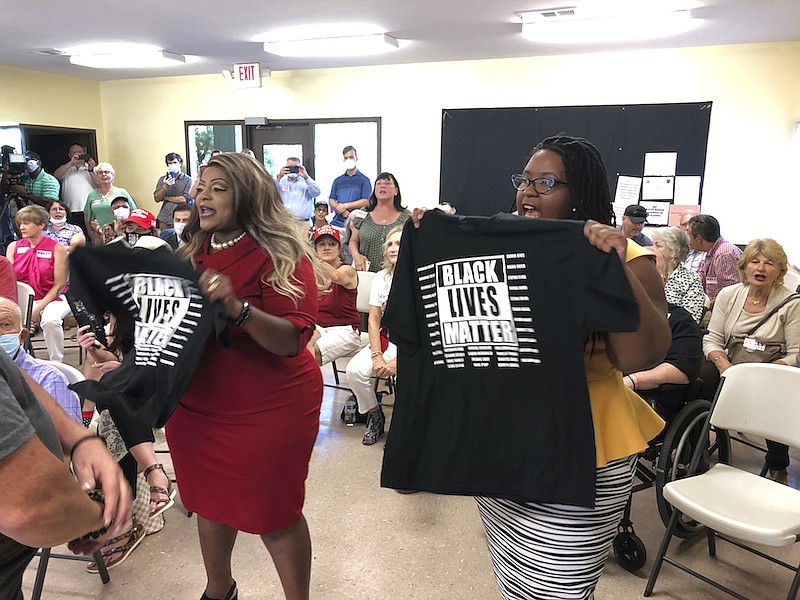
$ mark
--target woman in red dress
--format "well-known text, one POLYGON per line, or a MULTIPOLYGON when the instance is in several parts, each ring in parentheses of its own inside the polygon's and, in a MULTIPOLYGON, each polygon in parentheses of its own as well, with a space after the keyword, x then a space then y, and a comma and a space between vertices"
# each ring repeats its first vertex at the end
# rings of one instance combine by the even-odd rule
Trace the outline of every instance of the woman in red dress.
POLYGON ((237 599, 237 589, 231 573, 231 554, 238 531, 259 534, 271 555, 288 599, 306 599, 310 590, 311 542, 302 510, 309 459, 317 435, 323 383, 318 365, 305 347, 314 329, 318 307, 318 287, 309 247, 283 206, 273 179, 259 163, 238 153, 224 153, 212 159, 200 178, 195 209, 183 233, 187 241, 180 252, 201 270, 200 285, 207 298, 222 302, 231 321, 231 347, 223 347, 216 338, 209 341, 202 362, 185 395, 167 425, 167 435, 184 506, 198 515, 198 531, 208 583, 201 599, 237 599))

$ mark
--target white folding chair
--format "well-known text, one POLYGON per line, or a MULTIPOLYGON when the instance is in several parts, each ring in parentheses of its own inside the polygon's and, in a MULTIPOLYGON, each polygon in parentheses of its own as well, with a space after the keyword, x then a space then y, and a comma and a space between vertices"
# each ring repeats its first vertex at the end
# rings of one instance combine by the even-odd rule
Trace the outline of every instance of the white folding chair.
POLYGON ((798 291, 800 288, 800 273, 790 268, 784 276, 783 286, 794 292, 798 291))
MULTIPOLYGON (((370 307, 369 302, 371 287, 376 274, 368 271, 358 271, 358 283, 356 305, 357 310, 362 316, 361 345, 361 349, 369 343, 369 338, 366 329, 366 317, 369 313, 370 307)), ((345 372, 337 368, 336 361, 331 361, 335 383, 335 385, 325 384, 329 387, 333 387, 338 389, 349 390, 347 387, 340 385, 339 374, 345 372)))
MULTIPOLYGON (((34 301, 34 291, 31 286, 23 282, 17 282, 18 305, 21 311, 22 317, 22 326, 26 329, 30 329, 31 320, 34 301)), ((25 340, 25 348, 30 354, 32 350, 30 335, 25 340)))
MULTIPOLYGON (((703 473, 697 474, 700 464, 705 468, 702 443, 697 445, 686 478, 667 483, 663 489, 663 497, 673 506, 674 510, 646 586, 644 597, 651 595, 664 561, 737 598, 744 597, 710 578, 665 555, 681 514, 706 527, 709 555, 716 556, 716 539, 721 539, 796 572, 786 598, 795 599, 800 585, 799 569, 747 545, 751 544, 775 547, 788 546, 800 541, 800 491, 725 463, 719 462, 703 473)), ((797 394, 800 389, 800 369, 784 365, 748 363, 733 366, 724 372, 701 439, 707 435, 710 427, 748 433, 794 446, 800 445, 800 413, 797 394)))
MULTIPOLYGON (((101 580, 105 585, 110 579, 100 549, 90 557, 62 554, 56 554, 52 553, 50 548, 42 548, 37 554, 40 558, 32 591, 31 600, 39 600, 41 597, 48 564, 50 558, 93 562, 97 565, 101 580)), ((64 374, 70 384, 85 380, 84 375, 77 369, 68 364, 54 361, 41 360, 41 362, 54 368, 64 374)))

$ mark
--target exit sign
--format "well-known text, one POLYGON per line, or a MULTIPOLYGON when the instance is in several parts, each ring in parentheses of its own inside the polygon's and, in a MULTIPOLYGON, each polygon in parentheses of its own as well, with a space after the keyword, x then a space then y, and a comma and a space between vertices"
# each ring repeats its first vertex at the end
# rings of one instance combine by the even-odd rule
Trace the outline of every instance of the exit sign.
POLYGON ((235 64, 233 70, 233 79, 237 88, 244 88, 261 87, 261 71, 259 63, 242 63, 240 64, 235 64))

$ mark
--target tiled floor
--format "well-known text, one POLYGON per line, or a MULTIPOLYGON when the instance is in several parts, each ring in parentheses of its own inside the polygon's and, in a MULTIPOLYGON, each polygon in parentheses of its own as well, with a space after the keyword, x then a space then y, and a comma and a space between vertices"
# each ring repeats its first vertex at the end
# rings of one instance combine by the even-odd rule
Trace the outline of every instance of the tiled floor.
MULTIPOLYGON (((313 545, 312 598, 320 600, 369 599, 394 600, 417 599, 499 599, 474 502, 469 498, 428 494, 402 495, 378 486, 383 443, 367 448, 360 443, 364 427, 347 428, 338 418, 347 392, 326 387, 321 416, 321 427, 311 465, 305 513, 310 526, 313 545)), ((200 598, 205 583, 194 518, 188 518, 179 502, 168 514, 164 530, 146 538, 125 563, 110 572, 111 581, 104 586, 97 575, 87 574, 82 563, 58 560, 50 562, 43 598, 52 600, 95 599, 129 600, 147 598, 163 600, 200 598)), ((696 567, 731 584, 752 599, 783 598, 791 580, 791 574, 720 541, 716 559, 708 558, 704 537, 672 543, 682 557, 696 558, 696 567)), ((653 488, 634 494, 632 520, 649 553, 647 564, 637 573, 626 572, 611 557, 595 594, 598 600, 640 598, 664 529, 657 511, 653 488)), ((256 536, 241 534, 234 552, 234 572, 242 600, 282 598, 280 583, 266 552, 256 536)), ((653 598, 688 599, 713 599, 729 597, 665 564, 653 598)), ((792 547, 776 553, 790 563, 800 562, 800 549, 792 547)), ((755 462, 758 456, 737 444, 734 448, 735 457, 755 462)), ((35 574, 36 558, 26 574, 24 590, 28 597, 35 574)), ((797 485, 799 458, 795 454, 790 472, 790 484, 797 485)), ((69 351, 66 361, 77 365, 77 352, 69 351)), ((326 381, 332 382, 330 367, 324 369, 326 381)))

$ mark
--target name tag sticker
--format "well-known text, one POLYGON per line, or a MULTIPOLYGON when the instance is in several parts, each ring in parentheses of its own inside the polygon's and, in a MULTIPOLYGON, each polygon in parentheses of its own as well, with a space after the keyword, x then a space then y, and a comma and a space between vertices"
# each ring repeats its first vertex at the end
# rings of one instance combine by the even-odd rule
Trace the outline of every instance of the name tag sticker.
POLYGON ((766 343, 762 342, 755 338, 750 337, 746 337, 743 341, 743 347, 747 350, 751 352, 756 351, 764 351, 766 348, 766 343))

